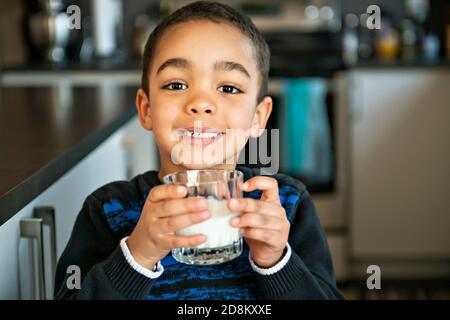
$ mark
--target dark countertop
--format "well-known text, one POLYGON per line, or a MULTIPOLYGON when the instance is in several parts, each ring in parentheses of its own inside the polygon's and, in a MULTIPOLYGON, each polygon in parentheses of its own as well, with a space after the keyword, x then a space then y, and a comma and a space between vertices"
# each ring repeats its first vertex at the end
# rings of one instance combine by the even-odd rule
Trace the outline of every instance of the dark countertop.
MULTIPOLYGON (((65 73, 69 72, 73 74, 86 72, 111 73, 132 72, 141 73, 141 65, 139 61, 132 61, 117 63, 104 61, 104 62, 84 64, 74 62, 58 64, 29 64, 21 66, 7 67, 2 70, 6 74, 30 74, 46 72, 51 72, 52 74, 65 73)), ((330 57, 317 59, 303 59, 299 62, 298 57, 284 57, 272 56, 270 72, 270 76, 275 77, 309 77, 313 76, 324 77, 329 77, 336 71, 344 68, 342 60, 334 57, 330 57)))
POLYGON ((39 62, 30 62, 23 65, 8 66, 3 69, 4 72, 36 72, 49 71, 53 72, 64 71, 62 72, 71 71, 120 71, 141 70, 141 61, 136 60, 128 61, 100 60, 93 60, 95 61, 88 62, 70 61, 57 63, 39 62))
MULTIPOLYGON (((294 55, 282 56, 273 54, 271 58, 270 77, 332 77, 337 71, 358 69, 361 68, 382 69, 405 68, 423 68, 450 67, 450 59, 427 60, 423 58, 387 60, 377 59, 361 59, 356 63, 351 65, 345 64, 341 58, 337 56, 325 56, 317 57, 309 55, 294 55)), ((104 61, 93 61, 89 63, 69 62, 56 64, 42 63, 31 63, 24 65, 7 67, 2 70, 6 74, 13 74, 51 72, 56 74, 59 72, 96 72, 100 73, 107 72, 136 72, 140 74, 141 70, 141 62, 137 60, 127 61, 116 61, 106 60, 104 61)))
POLYGON ((371 68, 375 69, 380 68, 421 68, 450 67, 450 59, 427 60, 423 58, 418 58, 416 59, 405 59, 387 60, 377 59, 363 60, 365 59, 360 60, 354 65, 348 66, 349 69, 356 68, 371 68))
POLYGON ((68 171, 136 114, 134 104, 136 88, 120 86, 104 87, 62 87, 14 87, 0 88, 0 226, 4 223, 68 171))

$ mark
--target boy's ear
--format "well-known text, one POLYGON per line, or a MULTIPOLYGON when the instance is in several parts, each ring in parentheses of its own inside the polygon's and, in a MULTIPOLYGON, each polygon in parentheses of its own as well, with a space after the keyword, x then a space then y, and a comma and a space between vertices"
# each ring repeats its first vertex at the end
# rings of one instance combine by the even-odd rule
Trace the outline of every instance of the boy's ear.
POLYGON ((266 126, 268 120, 272 110, 272 104, 273 104, 271 96, 267 96, 257 105, 256 109, 251 128, 250 135, 251 137, 256 138, 262 135, 266 126))
POLYGON ((138 114, 139 119, 142 127, 147 130, 151 131, 152 129, 152 121, 150 113, 150 107, 149 100, 148 96, 142 88, 141 88, 137 90, 136 99, 136 106, 138 114))

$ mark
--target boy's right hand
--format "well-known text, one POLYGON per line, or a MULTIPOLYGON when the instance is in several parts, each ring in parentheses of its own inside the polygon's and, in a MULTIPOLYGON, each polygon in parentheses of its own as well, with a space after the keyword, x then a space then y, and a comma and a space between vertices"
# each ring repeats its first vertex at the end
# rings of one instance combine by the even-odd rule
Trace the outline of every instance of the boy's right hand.
POLYGON ((127 245, 133 258, 142 266, 150 270, 174 248, 189 247, 195 247, 206 241, 206 235, 177 236, 174 232, 208 219, 210 215, 206 199, 201 197, 189 198, 185 198, 187 190, 184 186, 170 185, 160 185, 152 188, 143 207, 141 215, 137 224, 134 230, 127 241, 127 245))

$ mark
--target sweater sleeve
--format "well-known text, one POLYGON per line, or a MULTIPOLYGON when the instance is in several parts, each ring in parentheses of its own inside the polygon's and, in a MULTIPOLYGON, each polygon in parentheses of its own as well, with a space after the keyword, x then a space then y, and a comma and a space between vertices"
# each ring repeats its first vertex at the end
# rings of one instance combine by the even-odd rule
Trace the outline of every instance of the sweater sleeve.
POLYGON ((109 227, 103 213, 101 202, 94 195, 90 195, 86 200, 77 218, 69 241, 62 255, 58 261, 55 280, 55 299, 143 299, 148 293, 154 280, 143 275, 132 268, 125 258, 117 239, 109 227), (77 266, 81 272, 80 287, 73 289, 68 284, 74 274, 67 271, 69 266, 77 266))
POLYGON ((268 275, 256 274, 257 280, 266 299, 342 299, 344 298, 337 288, 331 257, 329 250, 327 240, 323 228, 322 228, 313 203, 308 192, 304 190, 301 195, 294 219, 291 225, 290 233, 288 241, 291 247, 292 251, 290 258, 283 268, 275 273, 268 275))

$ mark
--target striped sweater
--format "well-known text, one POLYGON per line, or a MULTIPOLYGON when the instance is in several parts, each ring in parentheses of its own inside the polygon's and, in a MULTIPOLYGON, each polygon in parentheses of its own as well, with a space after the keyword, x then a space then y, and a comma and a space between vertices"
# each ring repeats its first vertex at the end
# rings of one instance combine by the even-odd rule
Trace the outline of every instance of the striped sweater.
MULTIPOLYGON (((302 183, 286 175, 278 174, 273 176, 278 182, 280 199, 291 225, 290 233, 288 242, 291 248, 291 255, 285 266, 274 274, 263 275, 253 270, 249 261, 249 249, 244 240, 244 250, 238 258, 220 265, 197 266, 180 263, 173 258, 170 253, 160 261, 164 269, 162 275, 155 279, 151 279, 134 270, 126 260, 119 245, 121 239, 131 234, 140 216, 145 199, 152 187, 161 184, 156 171, 149 171, 128 181, 113 182, 102 187, 87 197, 78 216, 69 241, 58 263, 55 282, 55 298, 60 299, 148 299, 152 300, 183 299, 231 299, 236 300, 253 299, 336 299, 342 297, 336 286, 332 264, 326 239, 308 192, 302 183), (67 280, 72 274, 66 271, 72 264, 80 267, 82 279, 80 288, 68 289, 67 280)), ((259 169, 252 169, 239 165, 236 169, 242 171, 246 180, 258 174, 259 169)), ((249 193, 244 193, 244 197, 259 199, 261 195, 260 189, 249 193)))

